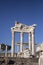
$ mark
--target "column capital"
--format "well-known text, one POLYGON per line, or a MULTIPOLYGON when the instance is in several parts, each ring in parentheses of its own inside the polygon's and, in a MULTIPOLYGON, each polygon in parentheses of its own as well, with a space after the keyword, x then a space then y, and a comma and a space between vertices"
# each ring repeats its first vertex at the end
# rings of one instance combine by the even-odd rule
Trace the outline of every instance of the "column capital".
POLYGON ((12 33, 16 33, 13 31, 12 29, 12 33))
POLYGON ((31 33, 34 34, 34 30, 32 30, 31 33))
POLYGON ((21 35, 25 34, 23 33, 25 32, 20 32, 21 35))
POLYGON ((31 33, 30 31, 29 34, 31 33))

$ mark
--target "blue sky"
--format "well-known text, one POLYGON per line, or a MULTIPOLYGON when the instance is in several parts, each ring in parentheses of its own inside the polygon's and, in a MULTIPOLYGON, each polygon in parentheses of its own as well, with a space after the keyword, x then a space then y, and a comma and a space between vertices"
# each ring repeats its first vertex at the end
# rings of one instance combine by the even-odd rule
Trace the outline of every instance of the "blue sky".
MULTIPOLYGON (((12 28, 15 24, 15 21, 17 21, 24 24, 28 25, 37 24, 37 26, 35 32, 35 41, 36 43, 40 43, 43 42, 43 0, 0 0, 0 43, 3 43, 11 45, 11 39, 12 41, 11 32, 11 26, 12 28)), ((26 34, 26 36, 27 36, 27 35, 26 34)), ((17 40, 18 40, 18 39, 17 38, 17 40)))

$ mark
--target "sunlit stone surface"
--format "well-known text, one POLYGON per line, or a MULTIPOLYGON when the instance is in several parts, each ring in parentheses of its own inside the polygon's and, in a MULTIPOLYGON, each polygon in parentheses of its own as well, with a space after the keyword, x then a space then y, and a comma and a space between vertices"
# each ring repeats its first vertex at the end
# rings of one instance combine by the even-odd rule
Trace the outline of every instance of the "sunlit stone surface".
POLYGON ((28 44, 28 48, 29 52, 31 52, 30 56, 31 55, 35 55, 35 49, 34 51, 35 47, 35 30, 36 24, 34 24, 30 26, 28 26, 24 24, 17 22, 16 22, 14 27, 11 28, 12 34, 12 50, 11 48, 12 52, 11 54, 12 58, 14 55, 14 51, 15 41, 15 37, 14 36, 16 32, 20 32, 20 53, 24 52, 23 51, 23 35, 24 33, 28 33, 29 35, 28 40, 29 40, 28 44))

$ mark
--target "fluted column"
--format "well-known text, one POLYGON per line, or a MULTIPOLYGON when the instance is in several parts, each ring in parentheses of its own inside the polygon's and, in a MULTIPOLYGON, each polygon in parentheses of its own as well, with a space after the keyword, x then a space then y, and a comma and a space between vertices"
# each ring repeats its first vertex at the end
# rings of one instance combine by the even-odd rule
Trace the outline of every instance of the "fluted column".
POLYGON ((29 32, 29 43, 28 41, 29 45, 29 49, 31 53, 32 51, 32 39, 31 32, 29 32))
POLYGON ((24 51, 23 50, 23 32, 21 32, 20 35, 20 52, 24 51))
POLYGON ((32 32, 32 55, 36 54, 35 53, 35 40, 34 33, 34 29, 32 32))
POLYGON ((12 42, 11 53, 11 57, 14 57, 14 52, 15 49, 14 46, 15 48, 14 43, 15 39, 14 41, 14 36, 15 34, 13 30, 12 32, 12 42))

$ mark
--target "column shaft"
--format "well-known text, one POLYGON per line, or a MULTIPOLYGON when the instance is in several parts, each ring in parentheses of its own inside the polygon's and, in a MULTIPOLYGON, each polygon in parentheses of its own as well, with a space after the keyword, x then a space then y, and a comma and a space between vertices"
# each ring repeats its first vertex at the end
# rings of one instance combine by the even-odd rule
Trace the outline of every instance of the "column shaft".
POLYGON ((23 50, 23 32, 21 32, 20 35, 20 52, 24 51, 23 50))
POLYGON ((29 34, 29 48, 31 54, 32 51, 32 40, 31 31, 29 34))
POLYGON ((1 50, 1 43, 0 45, 0 52, 1 50))
POLYGON ((11 57, 14 57, 14 49, 15 51, 14 44, 14 40, 15 42, 14 37, 14 31, 12 31, 12 42, 11 53, 11 57))
POLYGON ((7 44, 6 46, 6 50, 5 57, 7 57, 7 44))
POLYGON ((32 55, 36 54, 35 53, 35 42, 34 31, 32 31, 32 55))

